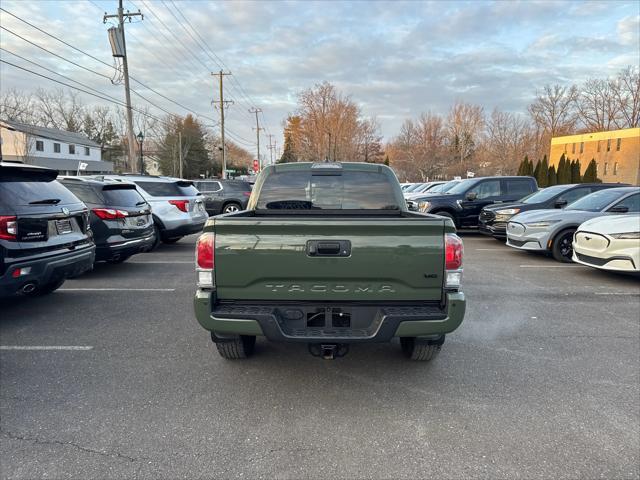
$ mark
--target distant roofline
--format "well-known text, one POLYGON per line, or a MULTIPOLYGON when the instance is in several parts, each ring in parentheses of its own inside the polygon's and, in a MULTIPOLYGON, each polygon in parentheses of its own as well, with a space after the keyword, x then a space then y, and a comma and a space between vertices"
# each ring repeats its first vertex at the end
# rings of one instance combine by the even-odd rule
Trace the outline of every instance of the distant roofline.
POLYGON ((85 134, 77 132, 72 132, 54 128, 44 127, 4 119, 0 119, 0 124, 20 132, 39 137, 71 144, 96 148, 101 148, 100 144, 88 138, 85 134))
POLYGON ((640 127, 636 128, 632 128, 599 132, 595 132, 572 135, 567 136, 555 137, 551 139, 551 145, 565 144, 570 143, 588 142, 621 138, 631 138, 636 137, 640 138, 640 127))

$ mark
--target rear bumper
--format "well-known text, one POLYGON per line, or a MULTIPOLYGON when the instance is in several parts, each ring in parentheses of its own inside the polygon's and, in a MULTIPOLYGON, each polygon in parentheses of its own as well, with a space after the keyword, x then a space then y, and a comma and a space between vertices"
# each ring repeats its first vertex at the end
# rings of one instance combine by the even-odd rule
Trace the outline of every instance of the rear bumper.
MULTIPOLYGON (((356 307, 352 309, 363 308, 372 313, 369 323, 361 324, 359 328, 318 326, 314 327, 307 326, 304 319, 284 319, 282 312, 294 310, 298 307, 310 307, 306 305, 271 305, 249 304, 217 305, 213 308, 213 292, 198 290, 195 295, 194 304, 196 316, 201 326, 207 330, 215 332, 220 337, 235 335, 248 335, 265 336, 271 341, 312 343, 321 342, 348 343, 379 342, 388 342, 394 337, 408 337, 437 336, 454 331, 462 322, 466 306, 465 295, 461 292, 447 293, 445 308, 431 305, 383 305, 356 307)), ((321 309, 335 306, 333 305, 315 305, 321 309)))
POLYGON ((163 229, 161 233, 164 238, 170 238, 181 237, 192 234, 202 232, 204 226, 206 222, 206 219, 202 221, 195 223, 190 223, 163 229))
POLYGON ((92 269, 95 255, 95 247, 92 245, 84 248, 68 252, 34 260, 26 258, 11 264, 6 271, 4 275, 0 277, 0 297, 9 296, 18 292, 25 284, 32 283, 40 286, 62 278, 70 278, 78 276, 92 269), (11 277, 14 271, 22 268, 31 268, 30 273, 16 278, 11 277))
POLYGON ((135 239, 99 245, 96 248, 96 261, 110 260, 115 258, 128 257, 132 255, 146 251, 152 247, 154 243, 154 235, 152 234, 147 236, 135 239))

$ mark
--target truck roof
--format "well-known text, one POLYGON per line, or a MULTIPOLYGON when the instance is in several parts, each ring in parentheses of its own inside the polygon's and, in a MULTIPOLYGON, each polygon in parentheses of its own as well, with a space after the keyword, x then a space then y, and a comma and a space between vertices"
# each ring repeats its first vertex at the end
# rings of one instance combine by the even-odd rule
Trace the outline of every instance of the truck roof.
POLYGON ((390 169, 386 165, 361 162, 293 162, 267 166, 264 170, 272 170, 276 172, 281 171, 310 170, 308 169, 328 170, 339 169, 351 171, 356 171, 379 172, 385 169, 390 169))

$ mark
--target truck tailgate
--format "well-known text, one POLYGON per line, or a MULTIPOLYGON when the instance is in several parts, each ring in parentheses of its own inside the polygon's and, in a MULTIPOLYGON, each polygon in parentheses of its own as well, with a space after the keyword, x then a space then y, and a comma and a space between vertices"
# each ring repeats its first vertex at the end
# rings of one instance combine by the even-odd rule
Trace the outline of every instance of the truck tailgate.
POLYGON ((218 300, 359 301, 385 302, 402 301, 432 301, 441 299, 444 268, 444 220, 433 218, 284 218, 252 218, 215 219, 215 276, 218 300))

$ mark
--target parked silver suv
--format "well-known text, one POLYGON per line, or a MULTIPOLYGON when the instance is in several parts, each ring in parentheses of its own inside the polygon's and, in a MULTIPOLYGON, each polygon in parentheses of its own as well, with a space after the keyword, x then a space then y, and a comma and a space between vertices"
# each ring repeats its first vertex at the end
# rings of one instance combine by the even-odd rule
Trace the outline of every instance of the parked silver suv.
POLYGON ((138 191, 151 206, 156 237, 155 247, 161 241, 165 243, 174 243, 184 236, 202 231, 204 224, 208 218, 202 196, 191 181, 169 177, 145 175, 121 175, 105 177, 122 181, 133 182, 136 186, 138 191))

